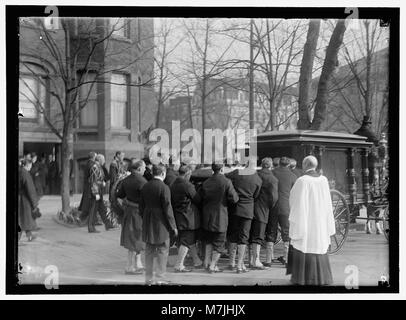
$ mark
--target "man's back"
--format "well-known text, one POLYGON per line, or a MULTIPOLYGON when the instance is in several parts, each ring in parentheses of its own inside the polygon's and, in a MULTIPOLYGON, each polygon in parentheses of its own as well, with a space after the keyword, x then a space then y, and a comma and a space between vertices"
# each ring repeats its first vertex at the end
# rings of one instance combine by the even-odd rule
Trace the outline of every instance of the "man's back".
POLYGON ((227 207, 228 203, 237 203, 238 199, 238 195, 235 190, 230 180, 223 175, 219 174, 215 174, 206 180, 203 184, 200 190, 203 205, 202 216, 203 214, 202 220, 203 228, 208 231, 219 232, 224 232, 227 230, 228 222, 228 212, 227 207))
POLYGON ((199 228, 200 224, 200 216, 197 208, 192 204, 196 205, 200 204, 200 196, 196 192, 194 185, 181 177, 178 177, 173 183, 170 188, 171 192, 171 201, 176 221, 177 226, 179 230, 195 230, 199 228))
POLYGON ((234 188, 239 196, 239 200, 236 206, 234 214, 238 216, 252 219, 253 217, 254 201, 259 195, 262 183, 262 181, 256 172, 256 170, 245 168, 247 169, 239 169, 235 170, 226 176, 232 181, 234 188))
POLYGON ((335 234, 335 225, 331 199, 328 181, 326 177, 315 173, 311 174, 306 174, 299 178, 292 189, 290 197, 290 203, 291 213, 289 219, 291 222, 290 234, 292 239, 292 243, 296 249, 309 253, 322 254, 327 252, 330 241, 330 235, 335 234))
POLYGON ((278 195, 279 193, 278 202, 278 213, 280 214, 289 215, 289 200, 290 192, 297 178, 296 175, 287 167, 281 166, 276 168, 272 171, 274 175, 278 180, 278 195))
POLYGON ((164 179, 165 184, 171 187, 171 186, 178 176, 179 174, 178 172, 171 168, 168 168, 167 171, 165 181, 164 179))
POLYGON ((161 244, 168 240, 170 231, 176 229, 175 220, 173 214, 171 203, 171 197, 169 187, 165 185, 162 181, 156 178, 154 178, 145 184, 141 191, 141 212, 143 219, 143 241, 152 244, 161 244))
POLYGON ((139 203, 141 195, 141 190, 143 187, 147 182, 145 178, 139 174, 137 173, 132 173, 132 174, 126 177, 121 184, 119 189, 117 193, 117 197, 122 198, 126 197, 129 201, 136 203, 139 203))
POLYGON ((262 169, 258 172, 258 176, 262 179, 262 184, 259 196, 258 197, 255 202, 255 208, 254 215, 256 219, 264 223, 268 223, 269 212, 276 204, 278 200, 278 179, 274 175, 271 170, 267 169, 262 169))

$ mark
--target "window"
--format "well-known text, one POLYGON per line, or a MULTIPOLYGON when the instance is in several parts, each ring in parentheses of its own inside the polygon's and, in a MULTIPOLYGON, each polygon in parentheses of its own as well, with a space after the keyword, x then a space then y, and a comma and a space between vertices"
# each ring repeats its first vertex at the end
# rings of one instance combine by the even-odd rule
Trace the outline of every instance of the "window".
POLYGON ((38 116, 38 112, 36 108, 45 109, 46 105, 46 94, 45 79, 32 75, 21 75, 19 79, 19 112, 23 114, 24 118, 29 119, 36 119, 38 116))
POLYGON ((126 38, 129 38, 129 23, 126 19, 122 18, 111 18, 110 21, 110 25, 113 30, 114 30, 112 34, 115 36, 126 38))
POLYGON ((112 128, 127 128, 127 117, 128 95, 128 80, 127 75, 118 73, 113 73, 111 77, 111 124, 112 128))
POLYGON ((80 127, 97 127, 98 123, 97 93, 97 83, 95 83, 96 73, 89 72, 85 74, 83 80, 84 84, 80 87, 79 98, 79 107, 85 103, 87 105, 81 110, 80 115, 80 127))

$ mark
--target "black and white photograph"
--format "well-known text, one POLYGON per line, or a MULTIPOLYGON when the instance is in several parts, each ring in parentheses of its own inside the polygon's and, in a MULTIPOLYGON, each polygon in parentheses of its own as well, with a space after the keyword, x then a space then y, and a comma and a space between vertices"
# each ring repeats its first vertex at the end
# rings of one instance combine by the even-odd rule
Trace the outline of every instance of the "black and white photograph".
POLYGON ((11 294, 208 293, 399 293, 399 179, 400 56, 400 7, 382 3, 382 7, 314 6, 265 7, 265 3, 215 7, 191 5, 146 7, 148 2, 84 5, 34 4, 5 6, 7 114, 6 208, 6 293, 11 294))

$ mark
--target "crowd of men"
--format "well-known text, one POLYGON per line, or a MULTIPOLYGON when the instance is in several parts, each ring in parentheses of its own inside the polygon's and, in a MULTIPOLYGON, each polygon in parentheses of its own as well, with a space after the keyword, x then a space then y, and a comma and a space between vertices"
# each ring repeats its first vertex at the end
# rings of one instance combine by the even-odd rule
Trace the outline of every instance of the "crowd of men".
MULTIPOLYGON (((30 152, 25 154, 19 161, 19 166, 22 167, 26 162, 30 162, 32 165, 30 171, 34 184, 37 194, 40 197, 47 194, 51 195, 60 194, 60 181, 61 175, 58 164, 53 154, 43 154, 40 158, 36 152, 30 152)), ((70 172, 72 178, 73 176, 72 166, 70 172)))
POLYGON ((110 182, 110 201, 114 197, 123 199, 122 208, 120 244, 128 250, 128 261, 125 270, 125 274, 140 274, 145 271, 146 283, 165 282, 166 267, 170 246, 176 243, 179 250, 174 272, 189 272, 197 268, 204 268, 210 273, 222 272, 217 263, 222 254, 226 254, 229 258, 228 269, 242 274, 249 271, 243 260, 251 248, 249 266, 253 269, 267 269, 274 263, 280 263, 286 265, 289 251, 289 200, 290 192, 298 177, 302 176, 302 171, 296 167, 296 160, 287 158, 262 158, 261 169, 257 171, 256 161, 251 161, 244 167, 226 166, 222 163, 215 163, 211 165, 212 174, 201 185, 193 184, 190 179, 199 170, 208 170, 207 168, 197 169, 195 165, 180 164, 154 165, 146 158, 142 159, 133 158, 127 165, 124 161, 124 153, 117 152, 110 166, 110 173, 106 169, 104 156, 91 151, 84 179, 82 200, 79 208, 82 212, 82 217, 88 217, 88 229, 90 233, 100 232, 95 227, 97 213, 99 213, 107 231, 113 227, 106 217, 106 210, 103 200, 107 178, 110 182), (278 234, 278 224, 284 244, 284 253, 280 258, 274 259, 274 247, 278 234), (185 259, 189 253, 193 262, 191 267, 185 266, 185 259), (265 261, 260 260, 260 251, 263 245, 266 249, 265 261), (145 251, 145 269, 142 264, 141 255, 145 251), (153 256, 157 257, 156 265, 153 269, 153 256), (152 274, 155 268, 155 280, 152 274), (121 183, 115 183, 120 179, 121 183))

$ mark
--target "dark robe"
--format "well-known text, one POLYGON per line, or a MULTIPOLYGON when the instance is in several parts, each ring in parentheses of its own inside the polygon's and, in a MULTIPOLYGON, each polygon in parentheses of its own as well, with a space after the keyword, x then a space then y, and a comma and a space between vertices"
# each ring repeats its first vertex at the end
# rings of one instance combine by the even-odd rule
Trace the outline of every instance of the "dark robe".
POLYGON ((135 252, 139 252, 144 249, 145 245, 142 240, 142 218, 139 211, 139 206, 142 187, 148 182, 139 173, 133 173, 123 180, 117 192, 117 197, 123 199, 124 199, 123 204, 124 214, 121 225, 122 226, 121 231, 120 245, 127 249, 135 252))
POLYGON ((171 196, 169 187, 162 181, 156 178, 154 178, 145 184, 141 191, 140 211, 143 219, 142 238, 144 242, 154 245, 161 245, 170 239, 170 235, 176 228, 176 224, 171 203, 171 196))
POLYGON ((22 231, 31 231, 36 229, 37 227, 36 223, 32 216, 32 211, 37 207, 38 203, 38 198, 34 184, 31 176, 29 172, 20 166, 19 171, 19 196, 18 207, 19 221, 19 225, 22 231))

